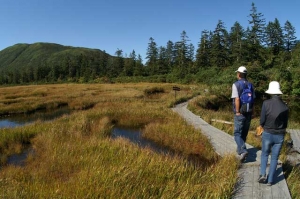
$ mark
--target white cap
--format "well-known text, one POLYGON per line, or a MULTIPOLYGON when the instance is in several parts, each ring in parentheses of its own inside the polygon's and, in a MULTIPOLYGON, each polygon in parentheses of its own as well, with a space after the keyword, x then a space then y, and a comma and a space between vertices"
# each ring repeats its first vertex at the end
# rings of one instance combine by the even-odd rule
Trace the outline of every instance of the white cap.
POLYGON ((269 87, 268 90, 264 93, 273 94, 283 94, 280 89, 280 86, 278 82, 276 81, 272 81, 269 83, 269 87))
POLYGON ((246 75, 247 71, 246 67, 242 66, 241 66, 237 69, 239 70, 234 71, 236 72, 245 73, 246 75))

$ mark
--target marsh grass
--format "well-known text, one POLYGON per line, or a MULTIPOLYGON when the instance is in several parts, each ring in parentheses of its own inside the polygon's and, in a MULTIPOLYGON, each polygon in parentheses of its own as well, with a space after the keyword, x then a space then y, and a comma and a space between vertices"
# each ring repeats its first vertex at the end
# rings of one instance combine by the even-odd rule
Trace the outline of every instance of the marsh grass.
POLYGON ((287 183, 290 191, 291 193, 292 198, 300 198, 300 168, 298 163, 298 166, 294 166, 292 167, 290 166, 287 168, 286 169, 288 173, 287 183))
MULTIPOLYGON (((169 106, 175 103, 174 94, 172 90, 172 84, 158 84, 140 83, 136 84, 79 85, 73 84, 56 85, 28 86, 16 88, 0 88, 1 100, 8 100, 7 96, 15 95, 15 108, 10 104, 8 108, 2 104, 0 108, 1 113, 15 111, 20 108, 26 111, 31 110, 43 104, 64 102, 75 109, 82 110, 58 118, 49 122, 40 122, 17 128, 0 130, 1 153, 6 153, 11 146, 16 153, 26 143, 30 143, 35 153, 27 158, 25 166, 3 166, 0 171, 0 197, 5 198, 230 198, 237 180, 237 171, 239 164, 234 156, 218 157, 206 137, 189 125, 177 115, 170 110, 169 106), (148 148, 141 148, 136 144, 122 138, 114 139, 109 138, 114 125, 142 129, 144 136, 176 152, 177 155, 164 155, 156 153, 148 148), (165 91, 145 96, 145 89, 161 88, 165 91), (85 109, 86 104, 93 104, 90 109, 85 109), (191 164, 191 158, 198 164, 191 164), (28 108, 27 104, 36 104, 28 108)), ((182 85, 182 92, 177 93, 179 98, 191 98, 201 87, 182 85)))
POLYGON ((21 153, 23 149, 27 147, 30 142, 31 139, 36 136, 41 129, 35 129, 34 124, 31 129, 29 129, 18 127, 14 129, 1 129, 0 138, 0 165, 4 164, 6 161, 8 156, 13 154, 17 154, 21 153))
POLYGON ((158 144, 165 146, 171 149, 180 154, 184 154, 187 159, 191 159, 196 165, 200 165, 204 168, 210 166, 218 161, 218 157, 209 143, 209 139, 191 126, 187 126, 177 115, 173 115, 167 122, 162 122, 160 121, 155 123, 153 122, 147 125, 146 126, 143 132, 143 137, 152 140, 158 144))
POLYGON ((57 85, 38 85, 24 86, 8 87, 4 87, 0 89, 0 115, 6 115, 22 113, 28 113, 43 109, 48 110, 54 109, 59 107, 68 105, 70 109, 81 110, 87 109, 93 107, 96 103, 94 100, 93 96, 95 96, 95 91, 99 90, 99 85, 90 85, 91 89, 86 89, 85 85, 77 84, 79 85, 67 84, 59 84, 57 85))

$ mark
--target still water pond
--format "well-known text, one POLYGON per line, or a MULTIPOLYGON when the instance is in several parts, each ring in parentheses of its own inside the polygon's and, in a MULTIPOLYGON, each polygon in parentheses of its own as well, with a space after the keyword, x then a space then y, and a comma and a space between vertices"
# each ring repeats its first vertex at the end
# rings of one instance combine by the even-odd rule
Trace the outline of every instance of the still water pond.
POLYGON ((146 139, 142 137, 142 132, 138 130, 131 129, 127 129, 115 127, 112 132, 112 138, 115 138, 113 139, 120 137, 127 139, 133 143, 134 143, 143 148, 149 148, 154 151, 161 154, 171 154, 172 152, 165 147, 163 147, 159 145, 152 141, 146 139))
MULTIPOLYGON (((47 121, 52 120, 60 116, 72 113, 68 108, 63 108, 53 111, 49 111, 37 112, 33 114, 28 114, 16 115, 9 117, 4 117, 0 118, 0 128, 12 128, 26 125, 34 122, 38 120, 43 121, 47 121)), ((112 133, 112 138, 115 139, 121 137, 127 139, 141 147, 145 148, 149 148, 154 151, 161 154, 171 154, 170 150, 162 147, 153 142, 143 138, 141 131, 134 129, 126 129, 118 127, 114 127, 112 133)), ((23 152, 19 154, 15 154, 8 157, 7 162, 8 165, 23 166, 26 159, 28 155, 35 152, 30 148, 26 148, 23 152)))
POLYGON ((71 110, 67 108, 60 108, 60 109, 48 111, 38 111, 34 113, 30 114, 21 114, 8 116, 4 117, 0 117, 0 128, 11 128, 15 127, 22 126, 32 123, 39 120, 42 121, 47 121, 52 120, 65 114, 70 114, 71 112, 71 110))
MULTIPOLYGON (((34 122, 39 120, 42 121, 49 121, 54 119, 63 115, 70 114, 71 110, 67 108, 60 108, 60 109, 48 111, 38 111, 34 113, 30 114, 21 114, 3 117, 0 117, 0 129, 3 128, 12 128, 26 125, 34 122)), ((29 147, 30 148, 27 148, 19 154, 15 154, 8 157, 7 162, 8 166, 9 165, 23 166, 26 159, 29 154, 33 153, 33 149, 29 147)))

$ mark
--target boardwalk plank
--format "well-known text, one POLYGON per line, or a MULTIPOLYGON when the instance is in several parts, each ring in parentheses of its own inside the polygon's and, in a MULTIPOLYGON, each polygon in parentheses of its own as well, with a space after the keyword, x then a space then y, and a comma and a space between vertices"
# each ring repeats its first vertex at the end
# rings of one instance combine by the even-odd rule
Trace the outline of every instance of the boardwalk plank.
POLYGON ((287 132, 289 132, 293 141, 293 149, 299 152, 300 154, 300 130, 290 129, 288 129, 287 132))

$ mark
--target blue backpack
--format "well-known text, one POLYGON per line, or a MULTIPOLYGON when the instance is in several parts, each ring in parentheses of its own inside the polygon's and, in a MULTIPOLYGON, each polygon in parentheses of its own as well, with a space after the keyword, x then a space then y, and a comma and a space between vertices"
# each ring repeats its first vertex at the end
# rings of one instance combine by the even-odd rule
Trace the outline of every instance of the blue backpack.
POLYGON ((246 81, 245 82, 241 81, 238 81, 240 85, 241 88, 240 89, 241 92, 239 93, 240 99, 240 103, 241 103, 240 107, 240 111, 243 115, 243 113, 247 113, 252 112, 253 108, 254 99, 253 92, 254 90, 252 84, 246 81))

